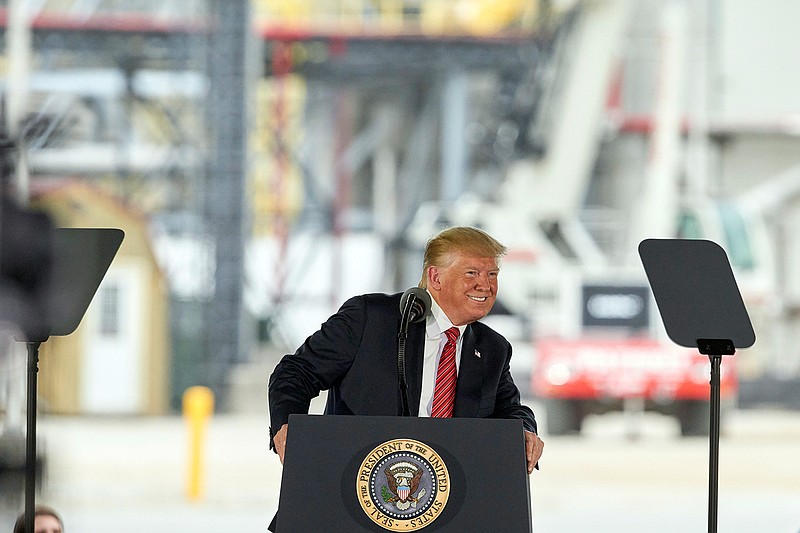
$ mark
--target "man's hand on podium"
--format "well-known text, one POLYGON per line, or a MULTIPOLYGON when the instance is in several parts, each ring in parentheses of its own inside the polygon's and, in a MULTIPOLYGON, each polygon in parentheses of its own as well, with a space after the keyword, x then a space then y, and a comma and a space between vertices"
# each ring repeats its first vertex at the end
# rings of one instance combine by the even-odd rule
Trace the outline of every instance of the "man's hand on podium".
POLYGON ((280 429, 273 437, 273 442, 275 450, 279 457, 281 464, 283 464, 284 460, 285 449, 286 441, 287 436, 288 424, 283 424, 280 429))
POLYGON ((524 430, 525 437, 526 453, 528 474, 532 473, 535 467, 538 468, 538 461, 542 454, 543 453, 544 443, 541 438, 539 438, 537 434, 526 430, 524 430))

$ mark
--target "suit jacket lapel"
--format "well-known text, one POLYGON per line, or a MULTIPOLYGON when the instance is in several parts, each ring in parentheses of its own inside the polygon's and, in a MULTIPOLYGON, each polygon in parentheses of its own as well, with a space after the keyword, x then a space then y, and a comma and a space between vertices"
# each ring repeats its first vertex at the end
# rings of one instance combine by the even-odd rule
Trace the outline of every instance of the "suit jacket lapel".
POLYGON ((480 404, 483 374, 483 359, 476 348, 475 338, 470 325, 465 330, 462 345, 461 358, 458 373, 454 411, 454 417, 473 417, 477 414, 480 404))
POLYGON ((419 323, 413 324, 409 327, 408 336, 406 343, 406 377, 408 386, 409 406, 411 416, 418 416, 421 392, 424 356, 425 332, 425 320, 419 323))

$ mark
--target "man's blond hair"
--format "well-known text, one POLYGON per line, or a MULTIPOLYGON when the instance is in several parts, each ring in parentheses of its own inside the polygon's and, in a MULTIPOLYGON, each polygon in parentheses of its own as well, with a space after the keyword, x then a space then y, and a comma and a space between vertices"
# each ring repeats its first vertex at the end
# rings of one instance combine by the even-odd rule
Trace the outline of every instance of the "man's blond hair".
POLYGON ((500 258, 506 253, 507 248, 484 231, 473 227, 460 226, 452 227, 443 230, 428 241, 424 252, 422 276, 419 285, 422 289, 427 287, 427 274, 429 266, 446 267, 454 260, 454 254, 458 252, 478 257, 493 257, 499 263, 500 258))

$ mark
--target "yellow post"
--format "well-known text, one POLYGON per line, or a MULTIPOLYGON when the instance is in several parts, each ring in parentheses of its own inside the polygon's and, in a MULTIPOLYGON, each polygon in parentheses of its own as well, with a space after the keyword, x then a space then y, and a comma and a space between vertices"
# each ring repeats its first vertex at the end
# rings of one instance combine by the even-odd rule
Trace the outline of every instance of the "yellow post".
POLYGON ((189 424, 190 433, 189 438, 189 465, 187 489, 187 496, 190 501, 198 501, 202 498, 203 480, 203 463, 202 459, 205 429, 207 421, 213 412, 214 406, 214 394, 209 388, 201 386, 194 386, 187 388, 183 395, 183 414, 189 424))

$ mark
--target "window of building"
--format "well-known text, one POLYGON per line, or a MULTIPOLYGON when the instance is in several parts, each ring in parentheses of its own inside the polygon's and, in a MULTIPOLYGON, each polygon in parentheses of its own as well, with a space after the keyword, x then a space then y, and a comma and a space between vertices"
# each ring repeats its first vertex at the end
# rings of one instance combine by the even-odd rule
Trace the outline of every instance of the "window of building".
POLYGON ((120 291, 118 285, 114 284, 105 285, 100 288, 100 333, 103 335, 113 336, 118 334, 120 329, 119 305, 120 299, 120 291))

